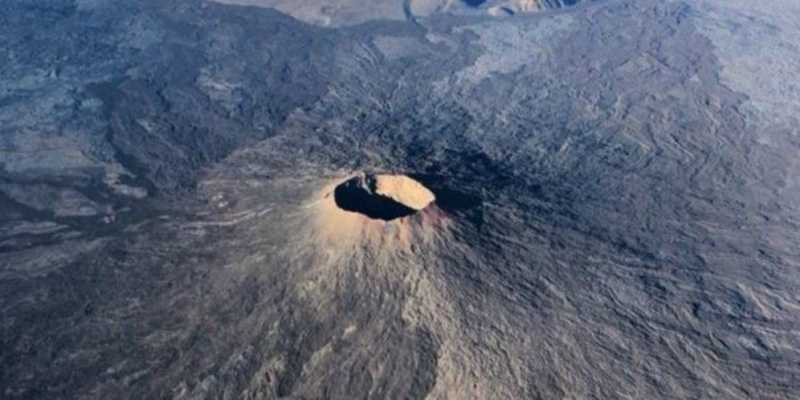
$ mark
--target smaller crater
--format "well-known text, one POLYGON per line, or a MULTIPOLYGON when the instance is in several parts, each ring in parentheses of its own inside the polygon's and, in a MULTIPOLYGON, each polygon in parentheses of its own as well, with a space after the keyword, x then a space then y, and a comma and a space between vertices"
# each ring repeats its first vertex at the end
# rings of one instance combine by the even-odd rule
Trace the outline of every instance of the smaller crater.
POLYGON ((405 175, 373 174, 367 174, 354 177, 338 185, 334 191, 334 199, 337 206, 341 209, 362 214, 370 218, 388 221, 409 216, 423 210, 435 200, 433 193, 420 183, 405 175))

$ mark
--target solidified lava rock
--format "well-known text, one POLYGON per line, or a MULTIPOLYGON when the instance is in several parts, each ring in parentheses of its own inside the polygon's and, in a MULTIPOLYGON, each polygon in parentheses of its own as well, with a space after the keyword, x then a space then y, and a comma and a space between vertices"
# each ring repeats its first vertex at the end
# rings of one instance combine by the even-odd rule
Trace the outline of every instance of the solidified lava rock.
POLYGON ((334 198, 337 205, 341 209, 362 214, 374 219, 379 219, 387 221, 411 215, 423 209, 435 200, 433 193, 421 184, 413 179, 403 175, 377 174, 379 175, 362 175, 354 177, 337 186, 334 192, 334 198))

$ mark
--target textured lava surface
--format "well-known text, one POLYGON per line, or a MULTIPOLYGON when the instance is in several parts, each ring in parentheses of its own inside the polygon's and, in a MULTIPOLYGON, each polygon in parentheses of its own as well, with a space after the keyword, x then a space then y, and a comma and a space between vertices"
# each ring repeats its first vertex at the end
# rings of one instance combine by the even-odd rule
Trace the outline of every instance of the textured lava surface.
POLYGON ((3 0, 0 13, 0 399, 795 399, 800 393, 800 91, 800 4, 796 1, 705 0, 493 1, 248 1, 246 5, 199 0, 3 0), (339 207, 335 188, 364 171, 386 171, 411 178, 435 195, 435 201, 397 218, 375 218, 339 207))

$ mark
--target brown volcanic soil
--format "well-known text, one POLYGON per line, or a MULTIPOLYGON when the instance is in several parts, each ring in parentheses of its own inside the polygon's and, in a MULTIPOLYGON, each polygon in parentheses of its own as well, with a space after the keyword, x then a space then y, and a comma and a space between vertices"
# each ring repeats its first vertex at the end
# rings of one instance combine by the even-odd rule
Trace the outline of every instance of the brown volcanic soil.
POLYGON ((424 186, 415 180, 404 175, 376 175, 374 178, 374 193, 384 196, 415 210, 422 210, 435 200, 434 194, 424 186))
POLYGON ((404 175, 384 174, 375 175, 359 175, 325 185, 312 204, 316 211, 316 232, 324 242, 343 244, 388 246, 398 248, 407 248, 413 241, 429 239, 442 229, 445 220, 441 211, 435 205, 435 195, 418 181, 404 175))

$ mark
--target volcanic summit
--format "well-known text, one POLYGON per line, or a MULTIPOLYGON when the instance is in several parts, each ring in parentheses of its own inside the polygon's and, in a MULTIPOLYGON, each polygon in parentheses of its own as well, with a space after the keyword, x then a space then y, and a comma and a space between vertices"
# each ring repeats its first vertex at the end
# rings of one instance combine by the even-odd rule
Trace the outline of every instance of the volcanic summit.
POLYGON ((420 240, 427 241, 441 231, 446 221, 435 204, 435 195, 421 183, 408 176, 399 174, 378 174, 363 173, 327 184, 314 200, 317 222, 315 231, 329 243, 335 243, 339 246, 348 244, 384 247, 395 249, 406 249, 409 244, 420 240))
POLYGON ((338 185, 334 192, 334 198, 338 207, 344 210, 363 214, 372 219, 391 220, 408 216, 424 209, 435 200, 434 194, 424 186, 415 180, 405 175, 374 174, 364 174, 352 178, 338 185))

